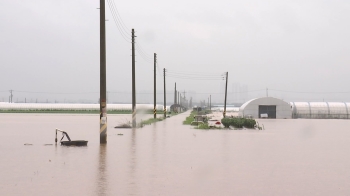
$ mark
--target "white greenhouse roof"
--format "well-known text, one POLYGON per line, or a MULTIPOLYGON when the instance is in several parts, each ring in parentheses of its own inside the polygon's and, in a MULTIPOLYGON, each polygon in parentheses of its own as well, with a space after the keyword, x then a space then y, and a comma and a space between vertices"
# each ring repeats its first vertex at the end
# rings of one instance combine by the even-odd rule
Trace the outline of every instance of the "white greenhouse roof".
MULTIPOLYGON (((2 103, 4 102, 0 103, 0 110, 9 110, 7 109, 15 110, 39 110, 43 109, 58 110, 99 110, 100 106, 99 104, 75 104, 47 103, 2 103)), ((132 108, 132 104, 107 104, 107 109, 110 110, 131 110, 132 108)), ((136 104, 136 108, 139 109, 153 109, 153 104, 136 104)), ((163 105, 156 105, 157 110, 163 110, 163 105)), ((167 108, 169 107, 168 105, 167 108)))

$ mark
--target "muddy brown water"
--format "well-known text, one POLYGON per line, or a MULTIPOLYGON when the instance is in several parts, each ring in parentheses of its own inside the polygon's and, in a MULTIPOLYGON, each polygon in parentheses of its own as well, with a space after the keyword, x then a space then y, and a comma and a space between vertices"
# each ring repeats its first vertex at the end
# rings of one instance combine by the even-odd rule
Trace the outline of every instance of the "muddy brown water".
MULTIPOLYGON (((139 129, 114 129, 113 127, 131 117, 124 115, 108 115, 108 145, 99 145, 99 117, 95 115, 33 114, 0 114, 0 134, 1 138, 0 149, 0 195, 350 195, 350 120, 307 120, 303 119, 281 120, 258 120, 267 130, 198 130, 181 124, 188 114, 187 112, 139 129), (89 140, 88 147, 67 147, 54 144, 55 127, 67 131, 73 140, 89 140)), ((146 119, 152 117, 145 115, 141 118, 146 119)))

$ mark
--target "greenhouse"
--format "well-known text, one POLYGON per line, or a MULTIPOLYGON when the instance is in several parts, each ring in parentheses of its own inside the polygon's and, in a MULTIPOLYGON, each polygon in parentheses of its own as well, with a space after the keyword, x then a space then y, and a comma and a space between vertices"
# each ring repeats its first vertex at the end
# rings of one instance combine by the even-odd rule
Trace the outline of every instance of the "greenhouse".
MULTIPOLYGON (((41 103, 0 103, 0 112, 66 112, 71 113, 69 112, 75 113, 73 112, 80 113, 98 113, 100 109, 100 104, 63 104, 55 103, 51 104, 49 103, 45 104, 41 103)), ((132 104, 107 104, 107 111, 111 113, 116 112, 132 112, 132 104)), ((136 104, 136 109, 139 111, 153 112, 154 104, 136 104)), ((163 112, 163 105, 155 105, 158 112, 163 112)))
POLYGON ((240 107, 238 116, 257 118, 271 118, 284 119, 288 119, 292 118, 292 112, 290 104, 280 99, 275 98, 271 97, 262 97, 264 98, 259 98, 253 99, 245 103, 240 107))
POLYGON ((292 114, 293 118, 298 118, 319 119, 349 119, 350 103, 342 102, 291 102, 292 110, 292 114))

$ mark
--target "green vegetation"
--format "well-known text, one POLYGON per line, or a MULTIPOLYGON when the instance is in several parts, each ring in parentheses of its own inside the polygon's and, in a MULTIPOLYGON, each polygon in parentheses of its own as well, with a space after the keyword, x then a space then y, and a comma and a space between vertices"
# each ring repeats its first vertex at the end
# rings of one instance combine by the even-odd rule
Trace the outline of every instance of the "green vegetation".
MULTIPOLYGON (((163 121, 164 119, 164 117, 159 117, 161 118, 155 118, 157 119, 151 118, 147 120, 143 120, 139 123, 138 127, 142 127, 146 125, 149 125, 156 122, 163 121)), ((173 112, 169 112, 168 111, 167 116, 171 116, 179 114, 174 112, 173 112)), ((162 112, 161 114, 163 114, 162 112)))
POLYGON ((153 119, 155 118, 151 118, 147 120, 145 120, 140 122, 140 126, 143 127, 144 125, 148 125, 156 122, 164 120, 164 118, 159 118, 153 119))
POLYGON ((256 121, 254 119, 240 118, 223 118, 221 121, 225 128, 229 128, 227 127, 232 126, 236 128, 244 128, 242 127, 250 128, 254 128, 255 124, 256 126, 256 121))
POLYGON ((183 122, 184 125, 191 125, 191 123, 194 119, 194 116, 197 115, 197 111, 193 111, 189 114, 191 115, 185 118, 187 119, 184 121, 183 122))
POLYGON ((210 127, 208 123, 202 123, 204 124, 200 124, 197 128, 198 129, 209 129, 213 127, 210 127))

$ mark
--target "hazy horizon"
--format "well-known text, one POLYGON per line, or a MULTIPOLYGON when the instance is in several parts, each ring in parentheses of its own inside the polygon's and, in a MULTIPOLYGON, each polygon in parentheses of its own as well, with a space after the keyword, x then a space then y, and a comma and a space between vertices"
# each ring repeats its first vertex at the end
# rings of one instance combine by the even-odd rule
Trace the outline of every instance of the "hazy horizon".
MULTIPOLYGON (((179 92, 186 92, 186 97, 193 97, 195 103, 206 99, 212 94, 212 102, 224 103, 224 80, 203 80, 185 79, 185 73, 190 73, 196 76, 212 76, 216 78, 228 71, 228 103, 242 103, 253 98, 268 96, 279 98, 288 101, 350 101, 350 92, 347 87, 350 80, 347 76, 350 57, 347 53, 350 47, 349 32, 350 2, 341 0, 333 1, 307 1, 271 0, 265 1, 251 0, 245 1, 219 0, 214 2, 204 1, 178 1, 174 2, 154 1, 140 1, 114 2, 107 0, 106 4, 107 64, 107 86, 110 102, 126 102, 131 96, 131 43, 129 35, 133 27, 136 32, 136 78, 137 103, 153 103, 153 53, 157 53, 158 64, 157 71, 157 102, 163 102, 163 68, 167 69, 167 104, 173 102, 175 81, 179 92), (110 10, 109 5, 115 5, 119 13, 110 10), (113 16, 120 16, 116 22, 113 16), (117 24, 122 26, 119 30, 117 24)), ((13 101, 35 100, 64 102, 65 100, 98 102, 99 93, 99 1, 84 1, 80 0, 64 1, 26 1, 15 0, 0 2, 0 28, 2 29, 0 39, 0 65, 1 71, 0 84, 0 102, 9 100, 9 91, 13 90, 13 101)))

